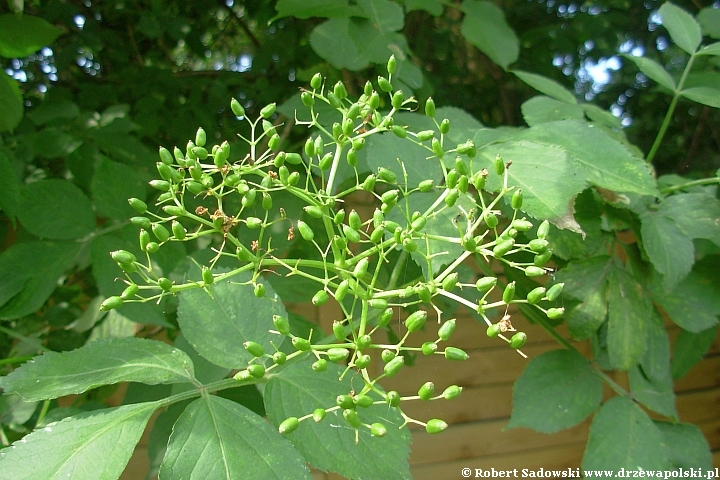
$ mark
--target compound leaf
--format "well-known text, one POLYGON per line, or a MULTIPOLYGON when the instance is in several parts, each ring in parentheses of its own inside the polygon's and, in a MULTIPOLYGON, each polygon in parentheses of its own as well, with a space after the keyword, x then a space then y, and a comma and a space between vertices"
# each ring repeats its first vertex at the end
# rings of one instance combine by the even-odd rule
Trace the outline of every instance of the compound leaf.
POLYGON ((684 193, 670 196, 664 199, 660 206, 658 212, 672 219, 684 233, 694 239, 699 238, 710 240, 720 246, 720 200, 712 196, 701 193, 684 193))
POLYGON ((718 321, 717 317, 720 313, 720 294, 716 283, 703 272, 696 269, 689 274, 671 291, 664 291, 659 280, 656 276, 650 284, 650 291, 654 300, 668 315, 677 325, 690 332, 697 333, 717 325, 718 321))

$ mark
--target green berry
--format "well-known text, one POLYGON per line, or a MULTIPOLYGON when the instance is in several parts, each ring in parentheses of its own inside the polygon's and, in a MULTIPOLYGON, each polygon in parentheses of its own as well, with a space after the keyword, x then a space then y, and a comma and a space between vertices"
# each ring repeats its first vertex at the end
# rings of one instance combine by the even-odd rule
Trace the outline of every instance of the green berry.
POLYGON ((231 109, 236 117, 244 117, 245 115, 245 111, 241 104, 235 99, 233 98, 231 101, 231 109))
POLYGON ((279 433, 284 434, 288 434, 296 430, 299 426, 299 422, 297 417, 289 417, 281 423, 278 429, 279 433))
POLYGON ((427 422, 426 429, 427 433, 433 434, 442 432, 448 427, 447 423, 442 420, 438 419, 433 419, 427 422))
POLYGON ((313 420, 317 423, 319 423, 325 418, 326 414, 326 410, 321 408, 317 408, 313 413, 313 420))
POLYGON ((289 321, 284 317, 277 315, 273 315, 273 323, 276 329, 280 334, 284 335, 288 335, 290 332, 290 328, 289 321))
POLYGON ((370 355, 365 354, 360 356, 355 360, 355 366, 360 369, 363 369, 367 367, 371 363, 371 359, 370 355))
POLYGON ((261 117, 265 119, 269 119, 275 112, 276 108, 276 103, 271 103, 261 109, 260 113, 261 117))
POLYGON ((446 347, 444 351, 445 358, 449 360, 461 361, 466 360, 469 358, 468 354, 464 350, 454 347, 446 347))
POLYGON ((157 282, 161 289, 165 291, 168 291, 172 289, 173 283, 170 279, 164 277, 160 277, 157 282))
POLYGON ((388 92, 392 91, 392 86, 390 82, 389 82, 387 78, 380 76, 378 78, 378 85, 380 89, 384 92, 388 92))
POLYGON ((433 182, 435 182, 431 179, 427 180, 425 180, 420 182, 418 186, 419 190, 422 192, 426 192, 430 191, 433 187, 433 182))
POLYGON ((110 254, 112 259, 117 262, 127 264, 135 262, 137 260, 134 254, 125 250, 117 250, 119 251, 114 251, 110 254))
POLYGON ((121 299, 125 300, 129 299, 133 297, 138 293, 139 289, 138 285, 134 284, 130 284, 127 288, 125 288, 121 295, 121 299))
POLYGON ((432 355, 437 351, 437 344, 434 342, 426 342, 422 344, 421 348, 423 355, 427 356, 432 355))
POLYGON ((291 342, 296 349, 302 351, 306 351, 310 349, 311 348, 311 344, 309 340, 299 337, 293 337, 291 342))
POLYGON ((450 189, 448 194, 445 198, 444 201, 446 205, 446 206, 450 208, 454 206, 457 201, 459 197, 459 190, 455 189, 450 189))
POLYGON ((441 340, 446 341, 448 340, 455 330, 456 326, 456 319, 452 319, 447 321, 442 325, 438 331, 438 336, 441 340))
POLYGON ((397 407, 402 399, 402 398, 399 393, 394 390, 390 390, 392 391, 387 392, 387 394, 385 397, 385 401, 392 407, 397 407))
POLYGON ((557 319, 561 319, 564 314, 564 308, 560 307, 561 308, 552 308, 548 309, 547 313, 547 317, 554 320, 557 319))
POLYGON ((104 311, 108 311, 113 309, 118 308, 123 305, 123 298, 120 296, 111 296, 102 302, 100 306, 100 310, 104 311))
POLYGON ((427 319, 427 312, 423 310, 418 310, 410 315, 406 320, 405 325, 409 332, 414 332, 422 328, 425 323, 427 319))
POLYGON ((315 73, 311 79, 310 84, 312 88, 316 90, 320 88, 322 84, 322 77, 320 73, 315 73))
POLYGON ((336 405, 344 409, 350 409, 354 407, 353 397, 352 396, 343 394, 336 397, 336 405))
POLYGON ((524 269, 524 271, 526 276, 531 277, 541 276, 545 274, 546 273, 544 269, 536 266, 529 266, 524 269))
POLYGON ((453 399, 459 396, 462 391, 462 387, 460 387, 456 385, 451 385, 445 389, 442 395, 444 399, 448 400, 453 399))
POLYGON ((514 246, 515 240, 511 238, 510 239, 503 241, 496 245, 493 249, 493 254, 496 258, 500 258, 509 252, 514 246))
POLYGON ((404 98, 403 92, 401 90, 397 90, 393 95, 391 99, 391 105, 396 109, 400 109, 402 106, 404 98))
POLYGON ((382 298, 376 298, 369 300, 369 306, 375 309, 382 310, 386 310, 388 307, 388 302, 386 299, 382 298))
POLYGON ((501 329, 500 325, 496 324, 492 324, 494 325, 491 325, 487 328, 486 335, 491 338, 495 338, 496 337, 501 333, 501 329))
POLYGON ((320 290, 312 297, 311 302, 316 306, 320 306, 324 304, 329 300, 329 296, 327 292, 324 290, 320 290))
POLYGON ((514 281, 510 283, 509 283, 504 290, 502 298, 504 303, 509 303, 513 300, 515 293, 516 289, 516 285, 514 281))
POLYGON ((251 376, 255 378, 261 378, 265 375, 265 371, 266 371, 264 366, 259 364, 248 365, 247 369, 251 376))
POLYGON ((370 427, 370 431, 372 436, 377 437, 383 437, 387 435, 387 429, 383 424, 379 423, 373 423, 370 427))
POLYGON ((257 298, 261 298, 265 296, 266 292, 266 286, 262 283, 256 283, 254 287, 254 294, 257 298))
POLYGON ((206 267, 203 267, 202 274, 203 281, 205 285, 210 285, 214 283, 214 277, 212 272, 213 271, 206 267))
POLYGON ((374 404, 374 400, 370 396, 362 394, 359 394, 353 397, 353 401, 355 405, 363 408, 367 408, 374 404))
POLYGON ((261 345, 256 342, 252 341, 247 341, 243 343, 243 347, 252 355, 255 357, 260 357, 264 355, 264 349, 261 345))
POLYGON ((404 364, 404 356, 400 355, 394 358, 384 365, 384 374, 388 377, 392 377, 397 374, 404 364))
POLYGON ((429 400, 432 396, 434 392, 435 387, 433 382, 427 382, 422 385, 418 391, 418 395, 421 400, 429 400))
POLYGON ((322 372, 327 370, 327 360, 323 359, 320 359, 315 362, 311 366, 313 371, 318 372, 322 372))
POLYGON ((442 288, 446 291, 450 291, 455 288, 458 282, 459 276, 458 272, 454 272, 443 279, 442 284, 442 288))
POLYGON ((483 277, 477 280, 476 285, 477 290, 483 293, 488 291, 495 286, 497 282, 497 278, 493 277, 483 277))
POLYGON ((314 233, 311 227, 306 223, 301 220, 297 222, 298 229, 303 239, 307 241, 312 241, 314 238, 314 233))
POLYGON ((535 266, 541 267, 548 263, 548 262, 551 258, 553 254, 552 250, 549 249, 545 251, 545 252, 537 254, 534 258, 533 262, 535 266))
POLYGON ((526 343, 527 339, 527 335, 523 332, 516 332, 512 337, 510 341, 510 344, 511 348, 518 349, 520 348, 526 343))
POLYGON ((542 253, 547 250, 549 243, 547 240, 539 238, 531 240, 528 244, 529 248, 533 251, 537 253, 542 253))
POLYGON ((528 293, 526 298, 529 304, 537 304, 545 295, 546 289, 543 287, 537 287, 528 293))
POLYGON ((449 119, 443 119, 440 124, 439 129, 441 134, 445 135, 449 132, 450 128, 450 123, 449 119))
POLYGON ((426 102, 425 107, 425 114, 429 117, 433 118, 435 116, 435 112, 436 110, 434 100, 430 97, 429 97, 426 102))
POLYGON ((285 363, 287 359, 285 353, 283 352, 277 351, 279 352, 275 352, 272 356, 273 362, 278 365, 281 365, 285 363))
POLYGON ((434 154, 439 158, 443 158, 444 152, 442 146, 440 142, 437 138, 433 138, 431 144, 432 149, 434 154))
POLYGON ((517 210, 521 208, 523 203, 523 199, 522 190, 518 189, 513 194, 511 198, 511 204, 512 208, 517 210))
POLYGON ((547 299, 550 301, 554 301, 559 297, 562 292, 564 285, 564 283, 560 283, 553 285, 547 292, 547 299))
POLYGON ((546 239, 549 233, 549 229, 550 225, 548 221, 546 220, 542 222, 538 228, 537 234, 537 238, 540 239, 546 239))
POLYGON ((394 55, 391 55, 388 61, 387 66, 388 73, 391 75, 395 73, 397 67, 397 63, 396 59, 394 55))
POLYGON ((495 171, 498 175, 502 175, 504 173, 505 169, 505 164, 500 155, 497 155, 497 156, 494 161, 494 167, 495 171))
POLYGON ((358 429, 362 424, 362 423, 357 412, 354 408, 348 408, 343 411, 343 416, 348 424, 352 427, 358 429))
POLYGON ((347 348, 335 347, 327 350, 328 359, 334 362, 340 362, 348 358, 350 352, 347 348))

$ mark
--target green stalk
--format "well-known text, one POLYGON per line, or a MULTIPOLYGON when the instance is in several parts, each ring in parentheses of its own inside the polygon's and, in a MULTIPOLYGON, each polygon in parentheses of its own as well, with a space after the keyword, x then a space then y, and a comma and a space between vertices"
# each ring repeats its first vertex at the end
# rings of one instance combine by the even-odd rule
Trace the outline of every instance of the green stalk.
POLYGON ((686 66, 674 92, 672 100, 657 136, 646 158, 647 163, 651 163, 658 150, 668 128, 678 101, 680 97, 680 93, 692 66, 695 58, 695 54, 692 54, 686 66))

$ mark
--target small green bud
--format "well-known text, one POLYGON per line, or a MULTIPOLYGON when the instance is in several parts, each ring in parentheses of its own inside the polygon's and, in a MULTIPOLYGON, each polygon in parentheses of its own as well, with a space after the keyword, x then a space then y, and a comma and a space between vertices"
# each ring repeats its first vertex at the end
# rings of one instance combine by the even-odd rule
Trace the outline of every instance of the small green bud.
POLYGON ((394 312, 392 308, 386 308, 385 310, 380 316, 378 320, 378 324, 379 326, 384 327, 388 325, 392 319, 393 315, 394 312))
POLYGON ((318 372, 322 372, 327 370, 327 360, 323 359, 318 359, 317 361, 313 363, 311 367, 313 371, 318 372))
POLYGON ((273 363, 275 363, 275 365, 283 365, 286 361, 287 363, 287 354, 286 356, 284 352, 277 352, 273 353, 273 363))
POLYGON ((541 276, 545 274, 546 273, 544 269, 540 267, 534 266, 529 266, 524 269, 524 271, 526 276, 531 277, 541 276))
POLYGON ((112 259, 117 262, 127 264, 135 262, 137 260, 134 254, 125 250, 117 250, 110 253, 112 259))
POLYGON ((418 391, 418 395, 421 400, 429 400, 432 396, 434 392, 435 387, 433 382, 427 382, 422 385, 418 391))
POLYGON ((426 192, 430 191, 433 187, 433 182, 435 182, 431 179, 421 181, 418 186, 419 190, 422 192, 426 192))
POLYGON ((534 258, 533 262, 535 266, 541 267, 545 265, 551 258, 553 254, 552 250, 549 249, 544 252, 536 255, 534 258))
POLYGON ((449 132, 450 128, 450 123, 449 119, 446 118, 441 121, 439 128, 441 134, 445 135, 449 132))
POLYGON ((452 188, 454 189, 450 189, 448 194, 445 198, 445 202, 446 206, 450 208, 454 206, 457 201, 459 197, 459 190, 452 188))
POLYGON ((271 103, 262 108, 260 112, 261 117, 265 119, 269 119, 275 112, 276 108, 276 103, 271 103))
POLYGON ((486 331, 486 335, 491 338, 494 338, 498 336, 501 332, 502 331, 500 325, 496 324, 493 324, 488 327, 486 331))
POLYGON ((529 304, 537 304, 545 295, 546 289, 543 287, 537 287, 529 292, 526 297, 529 304))
POLYGON ((353 401, 355 405, 363 408, 367 408, 374 404, 374 400, 370 396, 362 394, 358 394, 353 397, 353 401))
POLYGON ((509 303, 513 300, 515 293, 516 289, 516 285, 514 281, 508 284, 504 290, 502 298, 504 303, 509 303))
POLYGON ((343 416, 348 424, 352 427, 356 429, 360 427, 362 423, 357 412, 354 408, 348 408, 343 411, 343 416))
POLYGON ((512 208, 517 210, 521 208, 523 203, 523 199, 522 190, 518 188, 513 194, 511 198, 511 204, 512 208))
POLYGON ((164 180, 153 180, 149 182, 150 186, 158 190, 166 192, 169 191, 171 186, 169 182, 164 180))
POLYGON ((113 309, 118 308, 123 305, 123 298, 120 296, 111 296, 102 302, 100 306, 100 310, 105 311, 109 311, 113 309))
POLYGON ((342 394, 344 395, 338 395, 336 398, 336 405, 344 409, 349 409, 354 407, 354 404, 352 396, 342 394))
POLYGON ((435 110, 436 112, 434 100, 430 97, 429 97, 426 102, 425 107, 425 114, 429 117, 433 118, 435 115, 435 110))
POLYGON ((505 164, 500 155, 497 155, 493 163, 494 163, 494 167, 495 171, 498 175, 502 175, 504 173, 505 169, 505 164))
POLYGON ((241 104, 235 99, 233 98, 231 101, 231 109, 236 117, 244 117, 245 115, 245 111, 241 104))
POLYGON ((392 377, 397 374, 404 364, 404 356, 400 355, 394 358, 384 365, 384 373, 386 377, 392 377))
POLYGON ((256 283, 254 287, 254 294, 257 298, 261 298, 265 296, 266 292, 266 288, 264 284, 262 283, 256 283))
POLYGON ((324 304, 329 300, 329 296, 327 292, 324 290, 318 290, 312 298, 311 302, 316 306, 320 306, 324 304))
POLYGON ((512 337, 510 341, 510 344, 511 348, 518 349, 522 347, 526 342, 527 341, 527 337, 525 333, 523 332, 516 332, 512 337))
POLYGON ((422 310, 418 310, 410 315, 405 321, 405 325, 409 332, 414 332, 422 328, 425 323, 427 319, 427 311, 422 310))
POLYGON ((202 275, 203 281, 205 285, 210 285, 214 283, 214 277, 211 269, 207 268, 208 267, 203 267, 202 271, 202 275))
POLYGON ((562 307, 558 308, 551 308, 547 310, 547 316, 549 319, 553 319, 553 320, 562 318, 564 314, 564 309, 565 308, 562 307))
POLYGON ((378 78, 378 85, 380 89, 384 92, 388 92, 392 91, 392 86, 390 82, 389 82, 387 78, 380 76, 378 78))
POLYGON ((280 434, 288 434, 296 430, 299 426, 299 422, 297 417, 289 417, 281 423, 278 429, 280 434))
POLYGON ((322 75, 319 73, 315 73, 311 79, 310 84, 312 88, 316 90, 320 88, 322 84, 322 75))
POLYGON ((293 337, 291 341, 293 345, 297 350, 301 351, 305 351, 310 350, 311 346, 311 344, 309 340, 299 337, 293 337))
POLYGON ((386 393, 386 400, 389 405, 393 407, 397 407, 400 403, 401 402, 401 398, 400 394, 396 391, 391 391, 386 393))
POLYGON ((202 147, 205 145, 206 141, 206 133, 201 127, 196 131, 195 143, 198 147, 202 147))
POLYGON ((138 212, 138 213, 143 214, 147 211, 147 204, 141 200, 137 198, 129 198, 128 202, 132 208, 138 212))
POLYGON ((360 356, 355 360, 355 366, 360 369, 363 369, 370 365, 371 361, 371 359, 370 355, 365 354, 360 356))
POLYGON ((426 141, 431 139, 434 138, 434 131, 432 130, 425 130, 417 133, 417 139, 420 141, 426 141))
POLYGON ((260 357, 264 355, 264 349, 261 345, 256 342, 252 341, 247 341, 243 343, 243 347, 252 355, 255 357, 260 357))
POLYGON ((554 301, 559 297, 562 292, 564 285, 564 283, 559 283, 554 285, 548 289, 547 294, 547 299, 550 301, 554 301))
POLYGON ((345 339, 346 335, 344 326, 343 326, 342 322, 336 320, 335 322, 334 320, 332 327, 335 338, 341 341, 345 339))
POLYGON ((493 249, 493 254, 496 258, 500 258, 509 252, 514 246, 515 240, 511 238, 510 239, 503 241, 496 245, 493 249))
POLYGON ((540 239, 546 239, 549 233, 550 223, 546 220, 542 222, 538 228, 537 234, 537 238, 540 239))
POLYGON ((445 358, 449 360, 462 361, 467 360, 469 357, 467 353, 463 350, 455 347, 446 347, 444 351, 445 358))
POLYGON ((368 101, 368 105, 372 110, 376 110, 379 106, 380 102, 380 100, 379 96, 377 92, 372 92, 372 93, 369 97, 368 101))
POLYGON ((361 237, 360 236, 359 232, 347 225, 343 225, 342 228, 343 232, 345 236, 349 242, 356 243, 360 242, 361 237))
POLYGON ((397 63, 396 59, 394 55, 391 55, 388 61, 387 66, 388 73, 391 75, 395 73, 397 67, 397 63))
POLYGON ((349 282, 348 280, 344 280, 342 281, 341 281, 336 290, 335 294, 335 298, 338 302, 342 302, 346 295, 349 289, 349 282))
POLYGON ((298 229, 303 239, 307 241, 312 241, 314 238, 314 232, 310 226, 306 223, 301 220, 297 222, 298 229))
POLYGON ((380 310, 386 310, 388 307, 388 302, 386 299, 382 298, 374 298, 370 300, 369 301, 369 306, 372 308, 380 310))
POLYGON ((326 410, 321 408, 317 408, 313 413, 313 420, 317 423, 319 423, 325 418, 326 414, 326 410))
POLYGON ((401 90, 397 90, 393 95, 391 99, 391 105, 396 109, 400 109, 402 106, 404 98, 403 93, 401 90))
POLYGON ((459 177, 459 173, 455 169, 451 169, 447 174, 446 179, 446 186, 451 189, 456 187, 457 182, 459 177))
POLYGON ((435 434, 443 431, 448 427, 447 423, 442 420, 438 419, 431 419, 426 425, 426 432, 431 434, 435 434))
POLYGON ((161 289, 165 291, 170 291, 173 285, 173 282, 169 279, 164 277, 160 277, 157 282, 161 289))
POLYGON ((438 158, 442 158, 444 154, 444 152, 441 143, 437 138, 433 138, 431 143, 432 149, 434 153, 438 158))
POLYGON ((442 395, 444 399, 449 400, 453 399, 459 396, 462 391, 462 387, 460 387, 456 385, 451 385, 445 389, 442 395))
POLYGON ((438 347, 436 343, 434 342, 424 342, 421 347, 421 352, 422 350, 423 355, 427 356, 432 355, 436 352, 438 347))
POLYGON ((533 225, 533 224, 525 219, 517 219, 512 222, 512 227, 521 232, 527 231, 531 229, 533 225))
POLYGON ((343 361, 349 357, 350 351, 345 348, 331 348, 327 350, 328 359, 333 362, 339 362, 343 361))
POLYGON ((447 291, 451 291, 456 285, 458 281, 460 275, 456 272, 453 273, 445 277, 442 282, 442 286, 443 290, 447 291))
POLYGON ((373 423, 370 427, 370 431, 372 436, 377 437, 383 437, 387 435, 387 428, 381 423, 373 423))
POLYGON ((452 319, 447 321, 442 325, 438 331, 438 336, 441 340, 446 341, 449 339, 455 330, 456 326, 456 319, 452 319))
POLYGON ((152 225, 152 231, 155 236, 161 243, 167 241, 170 236, 170 232, 161 224, 157 223, 152 225))

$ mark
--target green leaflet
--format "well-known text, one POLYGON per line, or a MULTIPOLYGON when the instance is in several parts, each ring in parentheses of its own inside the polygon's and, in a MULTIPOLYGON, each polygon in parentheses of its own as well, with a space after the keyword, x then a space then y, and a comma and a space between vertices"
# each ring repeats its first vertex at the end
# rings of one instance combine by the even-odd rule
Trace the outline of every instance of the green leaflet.
POLYGON ((506 22, 504 12, 498 7, 489 1, 465 0, 461 8, 465 15, 462 22, 461 31, 464 37, 497 64, 507 70, 508 66, 517 60, 519 53, 519 41, 515 33, 506 22))
POLYGON ((694 262, 694 247, 691 239, 679 229, 678 225, 670 218, 662 215, 649 212, 639 215, 642 223, 641 232, 644 249, 656 270, 663 274, 663 286, 666 291, 671 291, 690 271, 694 262))
POLYGON ((260 416, 232 401, 212 395, 204 395, 188 406, 175 423, 159 473, 160 478, 200 478, 233 480, 242 478, 250 480, 311 478, 303 457, 277 430, 260 416))
POLYGON ((583 457, 582 466, 583 470, 612 470, 616 472, 621 468, 636 470, 640 467, 646 470, 662 470, 670 467, 667 450, 663 443, 663 435, 643 410, 630 399, 623 397, 614 397, 603 404, 595 416, 590 428, 588 443, 583 457))
POLYGON ((0 56, 8 58, 21 58, 26 57, 46 46, 51 44, 63 31, 51 25, 44 19, 34 16, 25 14, 21 15, 10 14, 0 15, 0 56))
POLYGON ((71 394, 77 394, 98 386, 130 381, 154 384, 192 382, 194 378, 194 369, 190 358, 182 351, 162 342, 132 337, 120 339, 108 339, 91 342, 76 350, 61 353, 47 352, 18 368, 8 375, 0 379, 0 384, 6 392, 15 392, 28 401, 49 399, 71 394))
POLYGON ((103 157, 95 171, 91 185, 94 203, 98 213, 102 216, 123 220, 138 214, 128 203, 126 199, 134 197, 145 201, 146 187, 136 169, 107 159, 103 157))
POLYGON ((615 268, 609 277, 608 300, 608 329, 607 336, 608 352, 611 365, 618 370, 628 370, 639 361, 647 346, 648 319, 652 313, 652 305, 648 297, 646 297, 642 287, 625 269, 615 268))
POLYGON ((95 214, 92 209, 91 203, 81 190, 69 181, 56 179, 37 181, 27 185, 22 189, 18 215, 19 220, 28 231, 41 238, 64 240, 81 238, 95 230, 95 214))
MULTIPOLYGON (((389 434, 382 438, 372 437, 368 429, 360 426, 359 443, 355 445, 355 431, 345 422, 340 411, 331 411, 321 423, 316 423, 311 420, 301 422, 297 430, 287 436, 311 466, 324 471, 333 471, 346 477, 359 478, 380 478, 411 479, 407 459, 409 452, 410 435, 407 429, 397 429, 403 419, 385 403, 358 411, 362 423, 382 422, 387 428, 389 434), (374 458, 383 461, 367 461, 374 458)), ((351 389, 351 375, 346 375, 342 382, 337 381, 343 368, 332 363, 324 373, 315 373, 310 367, 311 359, 290 364, 271 378, 264 390, 266 409, 270 420, 277 425, 290 416, 301 416, 318 408, 334 406, 338 395, 347 394, 351 389)), ((357 392, 359 388, 359 383, 355 387, 357 392)), ((377 395, 371 394, 378 401, 377 395)))
POLYGON ((515 383, 513 389, 513 410, 507 428, 524 426, 545 433, 553 433, 575 425, 591 414, 599 407, 602 397, 602 382, 599 376, 595 374, 587 360, 575 351, 567 350, 555 350, 543 354, 531 360, 515 383))
MULTIPOLYGON (((216 365, 231 368, 239 368, 245 366, 252 356, 240 346, 246 341, 252 340, 261 344, 268 351, 273 351, 269 341, 278 337, 268 332, 273 328, 272 315, 287 315, 282 304, 270 285, 263 280, 257 279, 266 285, 266 295, 262 298, 254 297, 252 286, 235 284, 228 281, 214 283, 210 288, 212 297, 200 289, 181 292, 178 310, 178 321, 186 338, 201 355, 216 365)), ((233 282, 245 282, 251 279, 249 271, 231 278, 233 282)))
POLYGON ((0 453, 0 470, 6 478, 22 480, 58 480, 70 478, 74 480, 115 480, 121 475, 137 444, 153 411, 159 406, 155 403, 143 403, 88 412, 53 423, 28 435, 0 453))

